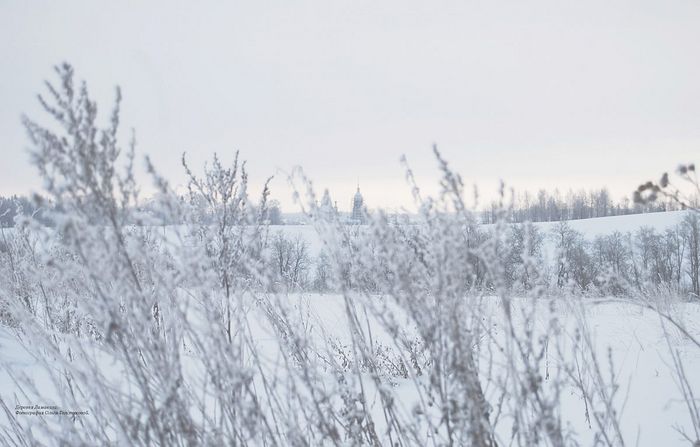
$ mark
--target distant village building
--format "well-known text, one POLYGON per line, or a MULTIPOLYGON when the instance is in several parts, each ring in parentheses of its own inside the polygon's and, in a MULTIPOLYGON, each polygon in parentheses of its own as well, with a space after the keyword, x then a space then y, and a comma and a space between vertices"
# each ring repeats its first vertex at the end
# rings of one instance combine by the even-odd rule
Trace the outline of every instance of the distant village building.
POLYGON ((353 205, 351 219, 353 223, 361 224, 365 222, 365 217, 364 202, 363 197, 360 191, 359 184, 357 190, 357 191, 353 199, 353 205))

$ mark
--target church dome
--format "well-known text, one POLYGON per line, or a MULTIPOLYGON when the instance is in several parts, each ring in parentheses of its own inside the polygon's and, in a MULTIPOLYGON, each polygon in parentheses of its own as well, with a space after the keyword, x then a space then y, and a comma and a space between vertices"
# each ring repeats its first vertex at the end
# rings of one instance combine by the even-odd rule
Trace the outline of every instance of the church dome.
POLYGON ((361 204, 363 201, 363 196, 361 195, 359 187, 358 188, 356 193, 354 196, 354 201, 355 203, 359 202, 361 204))

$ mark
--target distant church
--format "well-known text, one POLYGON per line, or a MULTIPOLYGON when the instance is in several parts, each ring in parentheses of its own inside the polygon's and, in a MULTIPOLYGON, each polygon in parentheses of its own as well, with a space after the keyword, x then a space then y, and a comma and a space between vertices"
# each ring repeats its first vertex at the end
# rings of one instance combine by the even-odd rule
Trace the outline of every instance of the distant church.
POLYGON ((358 184, 357 190, 352 200, 352 210, 351 214, 339 213, 337 204, 332 201, 329 191, 326 189, 320 202, 317 209, 318 217, 322 220, 329 222, 333 221, 337 219, 346 224, 352 224, 357 225, 366 223, 367 212, 365 207, 364 200, 358 184))
POLYGON ((360 224, 365 223, 365 215, 364 202, 363 197, 360 191, 359 185, 358 185, 356 194, 354 195, 351 219, 353 223, 360 224))

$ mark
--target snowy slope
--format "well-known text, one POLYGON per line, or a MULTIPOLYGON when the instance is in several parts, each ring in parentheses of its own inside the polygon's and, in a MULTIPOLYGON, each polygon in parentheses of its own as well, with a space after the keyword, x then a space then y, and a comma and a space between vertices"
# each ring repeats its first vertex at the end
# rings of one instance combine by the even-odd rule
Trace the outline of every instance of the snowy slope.
MULTIPOLYGON (((689 211, 670 211, 672 212, 651 213, 586 219, 574 220, 568 222, 572 228, 582 233, 588 238, 594 238, 595 236, 607 234, 617 231, 624 233, 629 232, 633 232, 642 227, 651 227, 658 231, 664 230, 678 224, 689 211)), ((538 228, 544 232, 550 231, 558 222, 541 222, 535 224, 538 228)))
MULTIPOLYGON (((672 212, 652 213, 585 219, 567 221, 571 228, 582 233, 588 239, 592 239, 599 235, 609 234, 616 231, 623 233, 634 232, 642 227, 651 227, 658 231, 662 231, 679 223, 689 211, 670 211, 672 212)), ((308 243, 311 254, 315 257, 322 250, 323 245, 313 225, 286 225, 282 226, 270 226, 270 234, 281 232, 290 237, 300 236, 308 243)), ((534 224, 538 228, 547 235, 559 222, 539 222, 534 224)), ((547 247, 546 252, 551 251, 547 247)))

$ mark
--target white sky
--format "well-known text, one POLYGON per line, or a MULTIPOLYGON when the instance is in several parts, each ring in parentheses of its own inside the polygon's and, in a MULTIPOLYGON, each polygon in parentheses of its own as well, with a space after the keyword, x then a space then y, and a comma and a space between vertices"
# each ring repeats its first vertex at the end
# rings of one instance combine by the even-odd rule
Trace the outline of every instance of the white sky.
MULTIPOLYGON (((237 148, 247 160, 254 181, 301 164, 319 189, 329 187, 340 208, 348 208, 358 178, 369 207, 409 205, 409 194, 398 159, 405 153, 424 185, 434 184, 435 166, 430 150, 433 141, 469 183, 477 183, 486 197, 495 192, 500 178, 521 189, 597 187, 607 185, 618 198, 640 183, 681 162, 696 161, 700 144, 700 0, 454 1, 301 1, 199 2, 153 1, 0 1, 0 153, 0 194, 25 193, 41 185, 27 159, 28 141, 20 124, 21 112, 38 117, 35 94, 43 90, 42 80, 53 79, 52 66, 64 60, 73 64, 78 77, 86 79, 105 112, 111 108, 112 87, 119 83, 124 93, 122 124, 136 128, 140 154, 149 154, 175 185, 184 181, 178 158, 186 150, 194 166, 199 166, 216 150, 226 161, 237 148)), ((272 185, 286 212, 294 210, 282 176, 272 185)))

